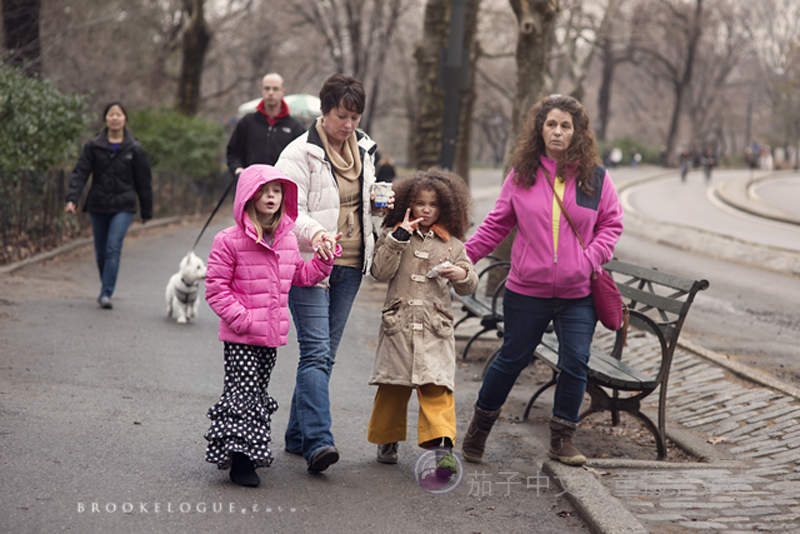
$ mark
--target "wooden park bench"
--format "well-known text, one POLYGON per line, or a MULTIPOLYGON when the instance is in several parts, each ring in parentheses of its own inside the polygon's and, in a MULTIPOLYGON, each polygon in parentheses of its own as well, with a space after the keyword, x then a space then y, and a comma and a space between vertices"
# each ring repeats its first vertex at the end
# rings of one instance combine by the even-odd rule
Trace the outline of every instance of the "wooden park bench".
MULTIPOLYGON (((630 311, 629 325, 639 331, 627 331, 630 342, 639 337, 647 337, 655 342, 660 353, 660 363, 656 369, 638 369, 624 361, 623 357, 630 343, 626 343, 626 333, 624 327, 616 332, 614 344, 605 350, 593 344, 589 364, 587 390, 591 400, 590 406, 581 414, 581 418, 597 412, 611 411, 613 426, 619 425, 619 412, 627 412, 642 421, 656 439, 658 460, 667 459, 665 431, 667 388, 672 359, 685 318, 697 292, 708 288, 709 282, 705 280, 693 280, 656 270, 613 260, 604 266, 613 276, 630 311), (660 386, 657 425, 640 410, 641 403, 660 386)), ((533 355, 552 369, 552 378, 534 393, 527 406, 522 420, 527 420, 530 410, 540 394, 555 384, 558 373, 558 341, 554 333, 546 333, 533 355)), ((595 339, 602 336, 600 326, 595 339)))
POLYGON ((502 323, 503 318, 502 311, 502 296, 510 264, 511 263, 491 255, 486 257, 489 262, 488 266, 484 267, 478 271, 479 283, 477 289, 472 294, 465 296, 457 295, 453 289, 450 294, 461 304, 462 310, 467 313, 454 324, 454 329, 468 319, 475 318, 480 320, 481 329, 470 337, 463 351, 462 359, 466 360, 470 347, 474 341, 487 332, 496 331, 498 336, 502 338, 502 331, 498 329, 498 325, 502 323), (496 286, 491 288, 492 274, 498 275, 493 278, 497 280, 496 286))

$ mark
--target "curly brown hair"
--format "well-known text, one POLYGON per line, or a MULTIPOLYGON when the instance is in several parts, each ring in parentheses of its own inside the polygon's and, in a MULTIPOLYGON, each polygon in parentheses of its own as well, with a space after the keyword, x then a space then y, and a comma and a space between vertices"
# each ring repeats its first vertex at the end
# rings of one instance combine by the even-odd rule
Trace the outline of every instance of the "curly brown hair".
POLYGON ((545 142, 542 134, 545 121, 551 110, 558 109, 570 114, 572 118, 574 132, 564 160, 558 162, 557 171, 558 176, 565 176, 565 163, 569 164, 571 171, 574 164, 576 184, 587 195, 594 195, 593 172, 594 166, 599 162, 597 154, 596 143, 587 110, 574 98, 561 95, 551 95, 540 100, 532 107, 528 114, 512 156, 512 166, 516 172, 515 182, 522 187, 530 187, 535 183, 537 171, 540 165, 540 156, 546 155, 545 142))
POLYGON ((433 191, 436 195, 439 206, 440 213, 437 223, 445 228, 453 236, 462 241, 470 226, 470 217, 472 209, 472 198, 466 182, 459 176, 438 167, 432 167, 427 170, 417 172, 409 177, 396 180, 392 185, 395 195, 394 208, 385 215, 382 225, 385 228, 392 228, 404 220, 406 210, 411 207, 414 201, 421 191, 428 190, 433 191))

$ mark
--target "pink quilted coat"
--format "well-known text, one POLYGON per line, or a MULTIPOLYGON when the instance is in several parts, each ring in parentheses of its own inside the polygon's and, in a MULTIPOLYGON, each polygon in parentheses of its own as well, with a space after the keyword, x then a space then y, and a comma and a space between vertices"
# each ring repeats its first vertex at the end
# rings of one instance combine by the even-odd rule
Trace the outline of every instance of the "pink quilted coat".
POLYGON ((286 345, 290 322, 288 303, 288 293, 291 285, 313 286, 329 276, 334 259, 325 262, 316 257, 307 263, 300 257, 297 240, 292 230, 297 216, 297 186, 292 180, 273 167, 266 165, 250 165, 239 175, 233 212, 236 225, 219 232, 215 237, 207 263, 206 288, 206 300, 220 318, 219 340, 258 346, 276 347, 286 345), (264 238, 257 243, 256 229, 245 211, 246 201, 255 196, 261 186, 270 181, 280 181, 283 185, 284 213, 271 245, 264 238))

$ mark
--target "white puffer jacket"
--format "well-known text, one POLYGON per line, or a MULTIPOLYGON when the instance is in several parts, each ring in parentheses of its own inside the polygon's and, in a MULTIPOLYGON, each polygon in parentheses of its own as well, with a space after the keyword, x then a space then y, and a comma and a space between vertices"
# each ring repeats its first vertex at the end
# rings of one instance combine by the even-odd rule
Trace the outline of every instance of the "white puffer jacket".
MULTIPOLYGON (((338 185, 333 173, 331 165, 316 129, 316 125, 312 124, 308 131, 289 144, 283 151, 275 167, 290 178, 298 185, 298 214, 294 231, 297 236, 301 256, 308 261, 314 256, 311 241, 315 234, 322 230, 336 235, 340 205, 338 185)), ((362 186, 362 218, 363 254, 362 275, 369 272, 375 245, 375 229, 373 222, 370 197, 375 179, 375 167, 374 156, 377 146, 364 131, 358 130, 356 132, 362 166, 362 174, 360 178, 362 186)), ((327 277, 319 286, 328 287, 327 277)))

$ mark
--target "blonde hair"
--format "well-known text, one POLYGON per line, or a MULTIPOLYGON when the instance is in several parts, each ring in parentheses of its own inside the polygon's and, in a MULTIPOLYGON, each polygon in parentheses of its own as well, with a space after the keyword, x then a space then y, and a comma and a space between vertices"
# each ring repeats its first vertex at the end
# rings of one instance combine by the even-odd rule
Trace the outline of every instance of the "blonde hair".
MULTIPOLYGON (((267 182, 261 186, 253 197, 246 202, 245 206, 245 210, 256 230, 257 236, 256 243, 260 242, 265 234, 273 236, 281 221, 284 211, 284 203, 282 197, 279 209, 275 213, 268 217, 258 212, 255 206, 255 199, 264 193, 266 188, 271 182, 267 182)), ((283 184, 278 182, 281 187, 283 193, 283 184)))

